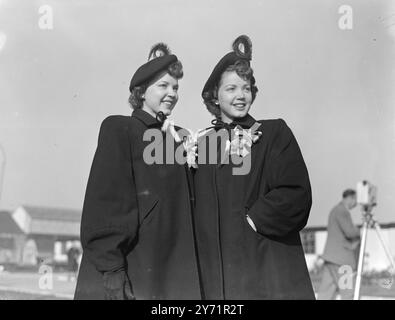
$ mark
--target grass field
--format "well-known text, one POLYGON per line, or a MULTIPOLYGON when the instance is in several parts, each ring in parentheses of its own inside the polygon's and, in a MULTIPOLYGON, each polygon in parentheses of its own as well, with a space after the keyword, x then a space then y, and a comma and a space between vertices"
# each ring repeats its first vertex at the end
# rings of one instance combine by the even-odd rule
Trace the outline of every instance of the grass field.
POLYGON ((67 300, 64 298, 51 295, 44 295, 28 293, 19 292, 5 291, 0 291, 0 300, 67 300))
MULTIPOLYGON (((52 289, 41 290, 39 285, 40 275, 36 273, 29 272, 3 273, 0 274, 0 300, 69 300, 73 299, 76 282, 71 279, 69 273, 54 273, 52 279, 52 289)), ((395 283, 388 285, 388 281, 383 283, 382 279, 369 277, 364 277, 361 288, 361 299, 395 299, 395 283)), ((319 274, 312 274, 311 278, 313 286, 316 291, 320 283, 321 278, 319 274)))
POLYGON ((43 280, 43 275, 41 275, 36 272, 30 272, 27 271, 23 272, 4 272, 0 273, 0 299, 25 299, 29 300, 36 299, 44 300, 53 299, 72 299, 74 292, 76 283, 69 273, 63 272, 58 272, 51 274, 51 277, 43 280))
MULTIPOLYGON (((388 274, 384 274, 380 277, 374 277, 371 275, 367 275, 362 278, 361 289, 360 293, 361 297, 395 299, 395 279, 388 274)), ((321 281, 321 274, 310 274, 314 290, 317 291, 321 281)))

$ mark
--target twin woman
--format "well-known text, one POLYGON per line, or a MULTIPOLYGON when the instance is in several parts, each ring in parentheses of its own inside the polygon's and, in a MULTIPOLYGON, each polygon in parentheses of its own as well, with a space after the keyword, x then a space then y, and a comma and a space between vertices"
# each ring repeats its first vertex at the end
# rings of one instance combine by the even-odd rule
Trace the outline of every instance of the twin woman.
POLYGON ((129 101, 133 109, 132 116, 110 116, 103 121, 85 195, 81 225, 81 241, 84 250, 74 299, 315 299, 298 232, 306 225, 312 203, 309 176, 297 141, 284 120, 255 120, 249 113, 258 91, 252 67, 252 45, 248 36, 241 36, 234 40, 231 51, 219 60, 204 86, 202 93, 203 101, 213 118, 212 124, 196 139, 196 163, 162 162, 148 163, 144 151, 150 143, 144 136, 148 129, 160 130, 162 139, 156 146, 164 154, 181 146, 191 137, 177 135, 181 128, 175 127, 168 118, 177 104, 179 80, 183 77, 183 65, 164 43, 157 44, 151 49, 148 62, 139 67, 131 79, 129 101), (236 171, 248 159, 248 169, 241 173, 236 171), (203 157, 211 158, 213 152, 217 161, 201 161, 203 157))

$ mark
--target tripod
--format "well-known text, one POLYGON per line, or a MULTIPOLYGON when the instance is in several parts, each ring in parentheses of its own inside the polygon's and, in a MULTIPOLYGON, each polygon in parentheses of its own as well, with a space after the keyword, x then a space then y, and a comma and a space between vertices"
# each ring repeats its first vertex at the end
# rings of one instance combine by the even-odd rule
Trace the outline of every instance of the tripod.
POLYGON ((356 283, 354 293, 354 300, 360 300, 360 288, 362 276, 362 272, 366 246, 367 234, 368 228, 374 228, 380 241, 383 248, 392 266, 393 272, 395 271, 395 264, 390 252, 382 236, 380 225, 377 221, 373 219, 371 212, 372 206, 365 205, 362 207, 363 211, 363 219, 362 234, 361 245, 359 255, 357 272, 356 283))

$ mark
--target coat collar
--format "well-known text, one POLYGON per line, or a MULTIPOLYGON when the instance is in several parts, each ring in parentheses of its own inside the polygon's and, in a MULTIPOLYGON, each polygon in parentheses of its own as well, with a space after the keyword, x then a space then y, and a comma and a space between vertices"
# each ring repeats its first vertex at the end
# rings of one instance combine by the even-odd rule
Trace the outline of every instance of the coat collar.
POLYGON ((141 109, 135 109, 132 114, 132 117, 134 117, 138 119, 142 122, 143 122, 145 126, 150 127, 161 127, 162 124, 155 118, 151 115, 145 111, 141 109))
POLYGON ((251 115, 247 114, 245 117, 237 119, 231 123, 231 126, 235 126, 234 127, 238 125, 245 129, 248 129, 252 127, 256 122, 256 121, 251 115))
POLYGON ((214 125, 205 129, 207 130, 213 128, 216 130, 227 129, 227 130, 231 130, 238 126, 242 127, 244 129, 250 129, 256 122, 256 121, 253 117, 248 114, 245 117, 236 119, 232 122, 230 124, 226 123, 225 123, 220 119, 215 119, 210 122, 214 125))

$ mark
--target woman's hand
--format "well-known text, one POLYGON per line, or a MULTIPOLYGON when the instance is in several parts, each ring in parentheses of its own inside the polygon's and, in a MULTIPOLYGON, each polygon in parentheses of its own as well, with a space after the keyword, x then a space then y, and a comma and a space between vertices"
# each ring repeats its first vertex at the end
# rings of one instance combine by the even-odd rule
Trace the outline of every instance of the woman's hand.
POLYGON ((114 272, 105 272, 103 276, 104 287, 105 291, 105 300, 135 300, 135 297, 131 289, 130 282, 128 277, 124 269, 121 269, 114 272))

